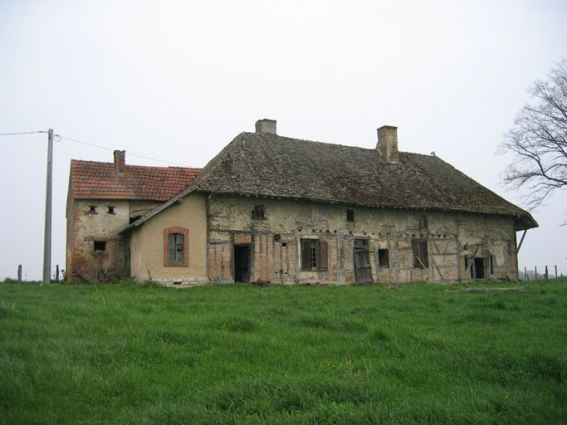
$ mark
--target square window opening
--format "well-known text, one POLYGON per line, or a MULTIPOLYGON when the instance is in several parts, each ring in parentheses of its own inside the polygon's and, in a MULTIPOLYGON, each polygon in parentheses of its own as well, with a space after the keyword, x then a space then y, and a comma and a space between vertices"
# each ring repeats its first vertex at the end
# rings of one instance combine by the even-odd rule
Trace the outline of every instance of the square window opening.
POLYGON ((261 219, 265 218, 264 213, 264 207, 259 205, 258 206, 254 206, 254 208, 252 214, 253 219, 261 219))
POLYGON ((379 248, 378 253, 379 266, 384 267, 388 267, 390 266, 389 259, 389 250, 387 249, 380 249, 379 248))
POLYGON ((347 218, 347 222, 353 222, 355 221, 354 214, 354 210, 350 209, 348 209, 346 210, 347 218))
POLYGON ((115 211, 116 207, 114 206, 108 206, 108 210, 107 213, 110 214, 114 215, 116 213, 115 211))
POLYGON ((89 213, 92 214, 96 214, 97 212, 97 207, 94 205, 90 205, 89 208, 89 213))
POLYGON ((106 251, 106 241, 94 241, 94 251, 97 252, 102 252, 106 251))

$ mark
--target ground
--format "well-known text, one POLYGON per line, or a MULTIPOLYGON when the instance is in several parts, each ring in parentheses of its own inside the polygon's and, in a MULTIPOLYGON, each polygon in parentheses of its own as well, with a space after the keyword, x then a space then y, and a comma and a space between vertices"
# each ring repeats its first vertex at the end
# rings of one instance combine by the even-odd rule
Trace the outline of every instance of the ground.
MULTIPOLYGON (((482 423, 567 423, 567 279, 530 282, 531 291, 488 293, 453 292, 464 287, 421 284, 395 286, 259 287, 248 285, 205 286, 182 290, 130 283, 113 286, 52 285, 0 283, 0 423, 84 424, 289 423, 482 423)), ((466 286, 480 287, 516 285, 491 283, 466 286)))

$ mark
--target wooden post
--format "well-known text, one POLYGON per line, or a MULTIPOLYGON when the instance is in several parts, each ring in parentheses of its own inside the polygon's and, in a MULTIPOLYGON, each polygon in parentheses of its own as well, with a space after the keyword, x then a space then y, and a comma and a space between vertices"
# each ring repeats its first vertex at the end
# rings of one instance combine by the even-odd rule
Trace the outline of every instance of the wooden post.
POLYGON ((537 266, 534 267, 535 273, 535 280, 539 279, 538 278, 537 266))
POLYGON ((547 281, 548 277, 548 266, 546 264, 545 268, 545 272, 544 277, 547 281))
POLYGON ((60 271, 59 269, 59 265, 56 265, 56 282, 59 282, 59 275, 60 271))
POLYGON ((524 280, 527 280, 525 281, 529 280, 527 273, 527 267, 524 267, 524 280))
POLYGON ((19 282, 23 281, 22 280, 22 265, 18 265, 18 269, 17 276, 19 282))
POLYGON ((555 267, 555 278, 557 279, 558 278, 557 265, 553 266, 555 267))

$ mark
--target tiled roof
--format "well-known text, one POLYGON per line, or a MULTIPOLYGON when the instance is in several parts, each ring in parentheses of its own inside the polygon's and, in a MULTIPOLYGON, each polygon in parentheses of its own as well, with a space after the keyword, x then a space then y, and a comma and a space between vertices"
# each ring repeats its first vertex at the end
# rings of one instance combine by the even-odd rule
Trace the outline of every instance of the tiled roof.
POLYGON ((181 191, 191 182, 202 169, 196 168, 170 167, 158 167, 126 165, 122 173, 115 172, 115 164, 89 161, 71 160, 71 182, 74 199, 113 199, 166 201, 181 191))

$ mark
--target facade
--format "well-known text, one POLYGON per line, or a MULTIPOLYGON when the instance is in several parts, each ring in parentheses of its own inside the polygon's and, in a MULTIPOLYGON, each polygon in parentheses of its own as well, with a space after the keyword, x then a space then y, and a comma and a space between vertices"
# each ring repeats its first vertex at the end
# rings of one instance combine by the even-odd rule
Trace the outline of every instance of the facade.
POLYGON ((228 145, 180 192, 122 230, 120 236, 128 248, 126 264, 132 277, 141 280, 151 279, 167 284, 258 282, 278 284, 319 283, 344 284, 426 281, 445 282, 476 280, 518 280, 516 233, 538 226, 530 214, 493 193, 437 157, 398 151, 397 128, 388 126, 379 127, 377 149, 365 149, 277 136, 275 120, 259 120, 254 133, 242 132, 228 145))
POLYGON ((120 233, 131 224, 184 189, 198 173, 200 169, 172 167, 148 167, 125 165, 125 151, 114 151, 114 163, 106 163, 72 160, 71 165, 69 187, 67 202, 67 227, 66 278, 70 281, 87 281, 92 282, 114 280, 129 274, 130 267, 129 262, 128 247, 120 233))

